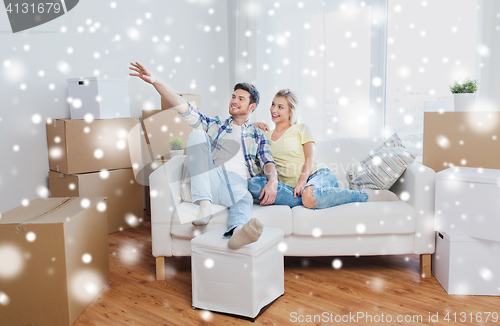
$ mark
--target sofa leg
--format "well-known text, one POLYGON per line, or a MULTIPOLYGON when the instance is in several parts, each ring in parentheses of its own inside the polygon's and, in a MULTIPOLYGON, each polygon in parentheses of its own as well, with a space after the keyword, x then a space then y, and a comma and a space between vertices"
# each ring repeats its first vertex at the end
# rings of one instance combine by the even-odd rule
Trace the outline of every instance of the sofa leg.
POLYGON ((156 257, 156 280, 165 280, 165 257, 156 257))
POLYGON ((431 254, 421 254, 420 257, 420 274, 422 278, 427 278, 431 277, 432 274, 431 269, 431 254))

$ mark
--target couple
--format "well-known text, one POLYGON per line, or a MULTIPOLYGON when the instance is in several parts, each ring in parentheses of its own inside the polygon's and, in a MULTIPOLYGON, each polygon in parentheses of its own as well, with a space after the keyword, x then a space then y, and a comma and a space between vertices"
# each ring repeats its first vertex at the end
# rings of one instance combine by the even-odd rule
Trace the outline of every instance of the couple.
MULTIPOLYGON (((189 104, 171 89, 152 76, 142 65, 136 62, 132 64, 130 76, 135 76, 154 86, 163 99, 195 130, 190 134, 187 144, 187 159, 190 172, 193 203, 199 203, 198 219, 191 222, 197 226, 207 225, 212 216, 211 203, 218 204, 229 207, 228 228, 224 234, 224 238, 230 238, 228 245, 231 249, 237 249, 258 240, 263 230, 263 224, 257 218, 251 218, 252 213, 253 197, 259 200, 261 205, 279 204, 293 206, 302 204, 309 208, 324 208, 351 202, 366 202, 369 197, 365 191, 356 191, 339 188, 335 177, 327 168, 318 168, 314 161, 314 143, 309 130, 302 124, 295 125, 297 97, 289 91, 281 91, 277 93, 271 106, 271 113, 276 126, 276 130, 267 133, 251 124, 248 118, 258 105, 260 97, 256 87, 247 83, 240 83, 235 86, 229 105, 229 119, 207 117, 189 104)), ((263 129, 268 126, 260 125, 263 129)))

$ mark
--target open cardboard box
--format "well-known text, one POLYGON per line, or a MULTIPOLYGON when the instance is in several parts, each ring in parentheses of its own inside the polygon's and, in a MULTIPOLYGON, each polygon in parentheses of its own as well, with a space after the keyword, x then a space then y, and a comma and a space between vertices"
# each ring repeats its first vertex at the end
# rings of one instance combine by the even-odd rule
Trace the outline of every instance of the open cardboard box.
POLYGON ((2 214, 0 221, 0 290, 5 304, 0 307, 0 325, 73 325, 80 315, 109 282, 109 267, 106 210, 105 199, 97 197, 88 198, 63 198, 35 199, 26 206, 20 206, 2 214))

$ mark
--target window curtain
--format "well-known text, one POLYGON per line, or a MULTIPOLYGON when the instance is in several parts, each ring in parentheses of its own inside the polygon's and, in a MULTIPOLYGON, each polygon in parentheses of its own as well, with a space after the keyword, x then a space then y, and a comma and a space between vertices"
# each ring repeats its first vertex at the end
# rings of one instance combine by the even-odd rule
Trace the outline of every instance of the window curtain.
POLYGON ((479 82, 479 85, 475 101, 475 111, 496 111, 500 110, 500 38, 500 1, 496 0, 478 0, 477 54, 476 78, 479 82))

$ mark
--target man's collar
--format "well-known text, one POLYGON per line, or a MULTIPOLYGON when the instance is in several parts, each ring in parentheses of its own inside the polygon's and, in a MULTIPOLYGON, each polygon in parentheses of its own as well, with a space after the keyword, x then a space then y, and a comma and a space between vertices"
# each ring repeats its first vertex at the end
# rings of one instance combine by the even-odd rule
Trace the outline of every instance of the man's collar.
MULTIPOLYGON (((251 124, 250 120, 248 118, 242 126, 247 127, 251 124)), ((233 118, 231 115, 229 119, 230 127, 232 128, 233 123, 234 125, 233 118)))

